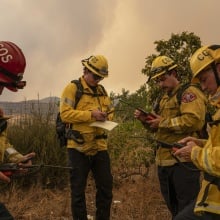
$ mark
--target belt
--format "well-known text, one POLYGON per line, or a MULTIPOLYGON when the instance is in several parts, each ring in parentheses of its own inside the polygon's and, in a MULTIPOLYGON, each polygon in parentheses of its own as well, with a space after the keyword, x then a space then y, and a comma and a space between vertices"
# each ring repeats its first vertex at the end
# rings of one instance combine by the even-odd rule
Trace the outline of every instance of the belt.
POLYGON ((207 173, 204 173, 204 179, 212 184, 216 185, 220 191, 220 178, 215 176, 213 176, 207 173))
POLYGON ((198 204, 198 206, 203 206, 205 207, 209 205, 205 202, 207 198, 210 186, 212 184, 216 185, 218 188, 219 191, 220 189, 220 178, 218 177, 213 176, 207 173, 204 173, 204 179, 209 182, 205 188, 204 193, 202 199, 198 204))
POLYGON ((96 134, 95 139, 107 139, 108 135, 107 137, 107 134, 103 133, 105 134, 97 135, 96 134))

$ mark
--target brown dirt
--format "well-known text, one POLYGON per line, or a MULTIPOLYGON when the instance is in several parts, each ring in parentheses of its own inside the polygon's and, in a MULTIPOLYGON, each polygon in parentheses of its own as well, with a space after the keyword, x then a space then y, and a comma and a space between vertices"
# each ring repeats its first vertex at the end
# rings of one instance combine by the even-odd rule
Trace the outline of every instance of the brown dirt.
MULTIPOLYGON (((149 170, 147 177, 140 175, 131 175, 128 177, 120 177, 115 174, 114 177, 115 183, 114 185, 112 210, 111 215, 111 220, 167 220, 171 219, 160 193, 155 166, 153 165, 149 170)), ((58 190, 40 189, 38 186, 33 188, 27 192, 17 191, 12 187, 9 193, 1 196, 1 200, 8 208, 15 218, 15 220, 72 220, 70 206, 70 194, 69 187, 62 190, 58 190)), ((88 182, 88 186, 86 191, 88 215, 94 216, 95 210, 95 189, 94 182, 91 177, 88 182)))

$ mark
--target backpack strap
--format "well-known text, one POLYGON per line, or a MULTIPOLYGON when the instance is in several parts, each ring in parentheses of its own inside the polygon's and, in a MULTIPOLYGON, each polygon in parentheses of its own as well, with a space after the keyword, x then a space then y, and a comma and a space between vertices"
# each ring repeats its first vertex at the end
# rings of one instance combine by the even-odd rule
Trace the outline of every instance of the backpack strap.
MULTIPOLYGON (((56 124, 56 131, 58 138, 60 142, 60 146, 66 146, 67 144, 67 139, 72 139, 79 144, 83 144, 84 142, 83 136, 81 135, 79 131, 75 130, 73 130, 73 124, 70 124, 62 122, 60 115, 60 111, 57 115, 56 124)), ((106 96, 107 96, 107 92, 106 91, 102 85, 98 85, 97 91, 98 92, 94 94, 94 93, 85 92, 80 78, 77 80, 72 80, 71 83, 74 83, 76 86, 77 87, 75 96, 75 100, 74 109, 76 109, 77 105, 79 102, 83 94, 95 97, 106 96)), ((95 139, 106 138, 105 134, 101 135, 98 135, 95 139)), ((0 128, 1 130, 1 126, 0 128)))
POLYGON ((75 84, 77 88, 75 98, 75 102, 74 109, 75 109, 77 105, 83 94, 83 87, 81 83, 81 79, 77 79, 79 80, 73 80, 70 82, 75 84))
POLYGON ((107 93, 104 87, 100 84, 99 83, 98 88, 100 88, 101 92, 102 95, 98 95, 101 96, 107 96, 107 93))
POLYGON ((216 125, 220 124, 220 120, 210 121, 212 120, 208 121, 209 125, 212 127, 214 125, 216 125))
POLYGON ((80 77, 78 80, 73 80, 70 82, 75 84, 77 88, 75 98, 75 102, 74 109, 76 109, 77 105, 79 102, 82 96, 82 95, 86 94, 85 95, 93 96, 94 97, 107 96, 107 93, 105 89, 102 85, 99 84, 98 87, 101 92, 101 94, 93 94, 88 92, 84 92, 84 89, 81 82, 81 81, 80 77))
POLYGON ((187 84, 184 84, 181 86, 180 87, 177 91, 176 95, 177 101, 179 105, 181 104, 182 96, 185 90, 191 86, 191 84, 189 83, 185 83, 187 84))
POLYGON ((208 196, 209 191, 211 183, 212 184, 213 184, 217 186, 219 191, 220 191, 220 178, 215 176, 213 176, 205 172, 204 175, 204 179, 209 182, 206 186, 204 192, 202 199, 198 204, 198 206, 204 206, 204 207, 208 206, 208 203, 205 202, 208 196))

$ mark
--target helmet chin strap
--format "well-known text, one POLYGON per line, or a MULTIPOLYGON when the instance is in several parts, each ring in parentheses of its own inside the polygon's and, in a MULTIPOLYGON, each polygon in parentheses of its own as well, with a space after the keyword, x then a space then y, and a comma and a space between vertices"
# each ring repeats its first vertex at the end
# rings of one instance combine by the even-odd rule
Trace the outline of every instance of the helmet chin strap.
POLYGON ((18 81, 16 82, 0 82, 0 86, 7 87, 12 87, 18 89, 23 89, 26 85, 26 81, 18 81))
POLYGON ((215 62, 214 62, 211 64, 214 74, 216 80, 217 86, 220 86, 220 81, 217 70, 215 62))
POLYGON ((4 74, 4 75, 8 77, 14 81, 19 81, 24 77, 21 75, 15 75, 5 69, 1 67, 0 68, 0 72, 4 74))

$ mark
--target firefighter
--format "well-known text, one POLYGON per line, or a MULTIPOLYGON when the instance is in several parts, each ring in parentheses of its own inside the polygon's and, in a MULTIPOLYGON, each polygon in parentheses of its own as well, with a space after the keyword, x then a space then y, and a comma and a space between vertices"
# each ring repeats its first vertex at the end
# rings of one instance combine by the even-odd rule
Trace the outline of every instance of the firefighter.
MULTIPOLYGON (((203 126, 205 121, 206 103, 206 99, 203 93, 197 86, 191 85, 187 86, 181 93, 180 102, 177 97, 178 91, 182 90, 183 86, 180 81, 177 69, 177 65, 170 57, 164 56, 158 56, 153 60, 151 68, 152 80, 163 90, 164 94, 159 102, 157 111, 154 118, 145 118, 139 110, 135 110, 134 117, 140 120, 149 127, 156 131, 156 140, 168 143, 173 143, 189 135, 197 137, 197 133, 203 126)), ((172 153, 172 149, 162 144, 158 144, 156 152, 156 163, 158 166, 158 174, 161 192, 168 208, 170 211, 173 217, 195 198, 199 191, 200 185, 199 183, 200 173, 191 162, 187 162, 183 160, 173 157, 172 153)))
POLYGON ((60 106, 60 115, 63 122, 67 123, 69 129, 67 135, 67 147, 70 165, 74 168, 70 173, 71 193, 72 202, 71 203, 73 219, 76 220, 87 220, 87 214, 85 196, 85 190, 89 172, 92 171, 96 186, 97 191, 96 196, 96 220, 109 220, 112 198, 112 187, 113 179, 110 168, 110 160, 107 148, 107 136, 106 131, 102 128, 90 126, 91 123, 97 121, 104 122, 113 118, 113 113, 109 114, 112 110, 110 99, 106 91, 100 82, 108 76, 108 63, 106 59, 103 55, 93 55, 86 59, 82 60, 83 70, 83 75, 79 78, 79 82, 81 85, 81 96, 76 105, 77 93, 79 94, 76 83, 70 83, 65 87, 61 97, 60 106))
POLYGON ((206 46, 202 47, 195 52, 191 58, 190 63, 193 74, 193 81, 199 81, 204 92, 209 94, 209 100, 211 105, 213 105, 216 111, 212 117, 213 121, 208 124, 209 132, 209 137, 207 141, 196 139, 191 137, 187 137, 178 142, 187 145, 181 149, 176 151, 175 155, 195 164, 198 168, 204 172, 204 177, 202 181, 202 185, 199 193, 197 199, 176 216, 175 220, 220 220, 220 166, 219 162, 220 154, 220 45, 213 45, 211 46, 206 46))
MULTIPOLYGON (((23 89, 26 84, 26 82, 22 80, 26 65, 26 61, 23 53, 19 47, 13 43, 6 41, 0 41, 0 95, 5 87, 10 90, 14 92, 18 92, 18 89, 23 89)), ((7 119, 9 118, 4 117, 2 109, 0 111, 0 162, 2 163, 6 161, 17 163, 22 163, 24 167, 25 165, 28 166, 32 164, 31 159, 35 156, 34 152, 24 155, 20 154, 8 141, 6 132, 7 130, 7 119)), ((14 219, 3 203, 0 203, 0 219, 5 219, 10 220, 14 219)), ((0 172, 0 180, 6 182, 10 182, 10 177, 6 176, 3 172, 0 172)))

